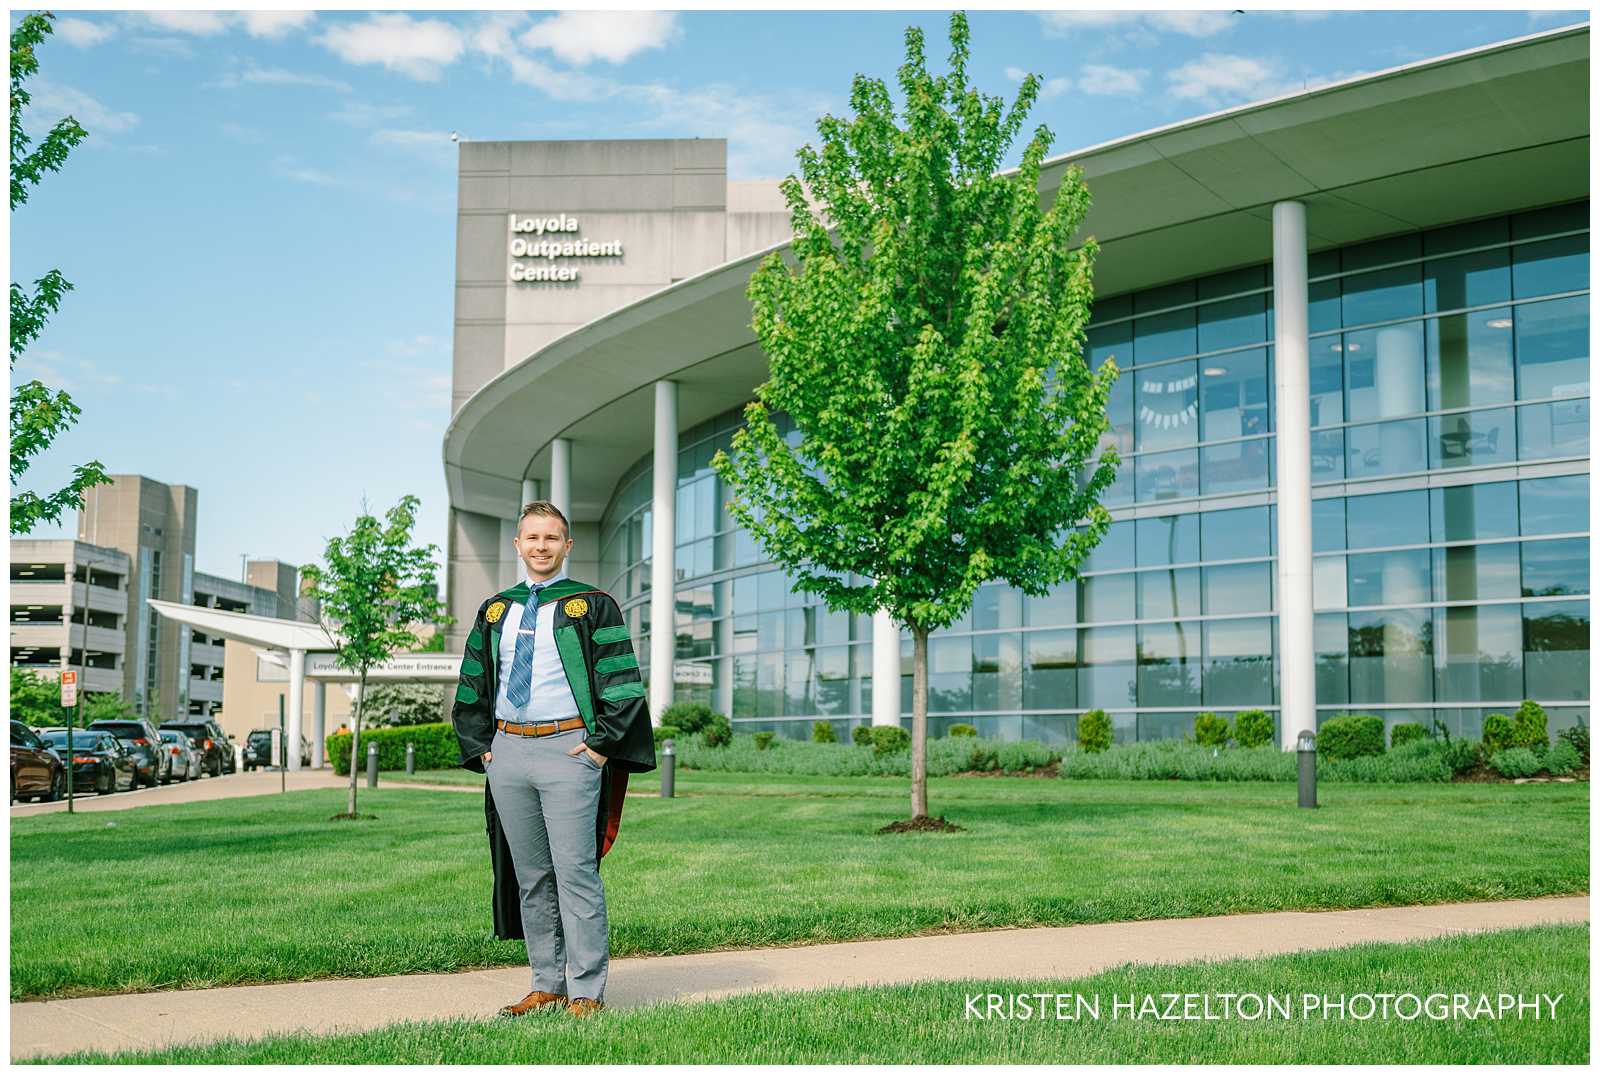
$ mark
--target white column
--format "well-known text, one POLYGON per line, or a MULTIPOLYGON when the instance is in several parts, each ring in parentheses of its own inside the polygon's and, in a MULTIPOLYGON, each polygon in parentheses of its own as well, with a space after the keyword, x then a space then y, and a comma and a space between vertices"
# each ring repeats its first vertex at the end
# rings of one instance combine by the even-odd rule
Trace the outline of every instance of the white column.
POLYGON ((872 698, 872 725, 900 726, 901 664, 899 629, 888 612, 880 609, 873 617, 872 652, 873 685, 872 698))
POLYGON ((286 749, 289 769, 294 772, 301 768, 299 747, 303 717, 305 683, 305 651, 301 649, 290 649, 290 673, 285 751, 286 749))
POLYGON ((521 506, 538 499, 538 482, 534 479, 524 479, 521 484, 521 503, 518 508, 519 515, 521 506))
POLYGON ((661 715, 673 700, 673 663, 675 648, 675 514, 678 432, 677 383, 663 380, 655 383, 652 526, 651 623, 649 702, 653 722, 659 723, 661 715))
POLYGON ((1274 283, 1276 422, 1276 497, 1278 516, 1278 585, 1280 709, 1281 747, 1293 750, 1300 731, 1316 731, 1311 516, 1307 255, 1305 205, 1297 201, 1284 201, 1273 206, 1273 273, 1274 283))
POLYGON ((549 486, 549 500, 565 515, 571 519, 571 441, 565 438, 555 438, 551 444, 551 474, 549 486))
POLYGON ((313 720, 314 734, 312 740, 312 767, 321 770, 325 765, 325 743, 326 731, 325 727, 326 707, 326 681, 319 680, 314 683, 313 696, 313 720))

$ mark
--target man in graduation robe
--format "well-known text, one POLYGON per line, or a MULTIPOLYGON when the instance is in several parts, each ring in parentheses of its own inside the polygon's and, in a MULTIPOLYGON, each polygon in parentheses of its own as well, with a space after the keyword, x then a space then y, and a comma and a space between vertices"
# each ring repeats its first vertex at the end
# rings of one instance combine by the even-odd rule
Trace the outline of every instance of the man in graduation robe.
POLYGON ((500 1010, 510 1016, 561 1003, 580 1016, 601 1007, 608 953, 604 899, 597 866, 617 838, 629 774, 655 768, 654 740, 642 681, 622 613, 611 595, 565 576, 562 566, 571 546, 567 520, 550 502, 538 501, 523 507, 515 544, 527 578, 481 602, 468 635, 452 715, 464 768, 488 775, 484 810, 494 876, 491 906, 495 936, 526 941, 533 978, 533 988, 525 998, 500 1010))

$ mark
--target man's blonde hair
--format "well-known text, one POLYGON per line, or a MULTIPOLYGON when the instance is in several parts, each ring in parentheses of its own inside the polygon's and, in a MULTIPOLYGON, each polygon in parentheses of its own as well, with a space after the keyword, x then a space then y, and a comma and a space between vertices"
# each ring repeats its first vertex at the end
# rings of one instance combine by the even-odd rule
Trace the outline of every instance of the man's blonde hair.
POLYGON ((551 502, 547 500, 537 500, 526 504, 522 507, 518 521, 518 530, 520 534, 521 522, 530 516, 536 516, 555 517, 561 521, 566 539, 571 539, 570 524, 564 514, 551 502))

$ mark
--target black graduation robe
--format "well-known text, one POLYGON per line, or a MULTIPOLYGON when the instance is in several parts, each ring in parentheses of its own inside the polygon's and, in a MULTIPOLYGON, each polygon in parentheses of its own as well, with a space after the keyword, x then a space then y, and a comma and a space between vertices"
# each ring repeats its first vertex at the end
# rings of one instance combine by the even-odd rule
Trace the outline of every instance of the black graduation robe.
MULTIPOLYGON (((563 579, 540 590, 538 606, 556 603, 553 634, 565 674, 587 731, 588 746, 608 759, 601 772, 601 789, 595 825, 598 858, 608 853, 618 833, 629 773, 650 771, 656 767, 653 733, 638 665, 621 610, 611 595, 578 581, 563 579)), ((529 590, 526 580, 483 601, 468 634, 452 714, 463 767, 483 774, 482 754, 490 749, 495 731, 494 710, 498 684, 497 666, 503 617, 511 604, 527 605, 529 590)), ((509 845, 496 815, 492 792, 485 786, 485 816, 494 876, 491 914, 498 939, 523 939, 519 892, 509 845)))

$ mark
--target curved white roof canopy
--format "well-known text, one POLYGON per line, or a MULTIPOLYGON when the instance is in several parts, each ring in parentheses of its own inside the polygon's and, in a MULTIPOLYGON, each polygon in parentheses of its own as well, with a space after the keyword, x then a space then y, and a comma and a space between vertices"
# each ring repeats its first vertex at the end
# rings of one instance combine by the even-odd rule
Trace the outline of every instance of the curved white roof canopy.
POLYGON ((226 611, 152 599, 147 599, 149 605, 164 617, 190 626, 205 633, 269 649, 316 651, 332 651, 339 645, 320 624, 226 611))
MULTIPOLYGON (((1096 292, 1108 295, 1271 259, 1271 204, 1291 197, 1305 202, 1312 251, 1465 219, 1588 196, 1588 23, 1468 50, 1196 118, 1055 157, 1041 171, 1041 196, 1050 199, 1069 163, 1081 165, 1094 202, 1083 229, 1100 241, 1096 292)), ((745 287, 764 250, 678 283, 570 332, 487 383, 462 405, 447 428, 443 453, 450 503, 458 509, 500 515, 516 510, 522 477, 548 474, 549 442, 560 435, 573 441, 572 514, 576 520, 597 520, 624 469, 651 449, 652 383, 666 377, 679 382, 680 430, 741 403, 766 376, 766 363, 753 338, 745 287)))

